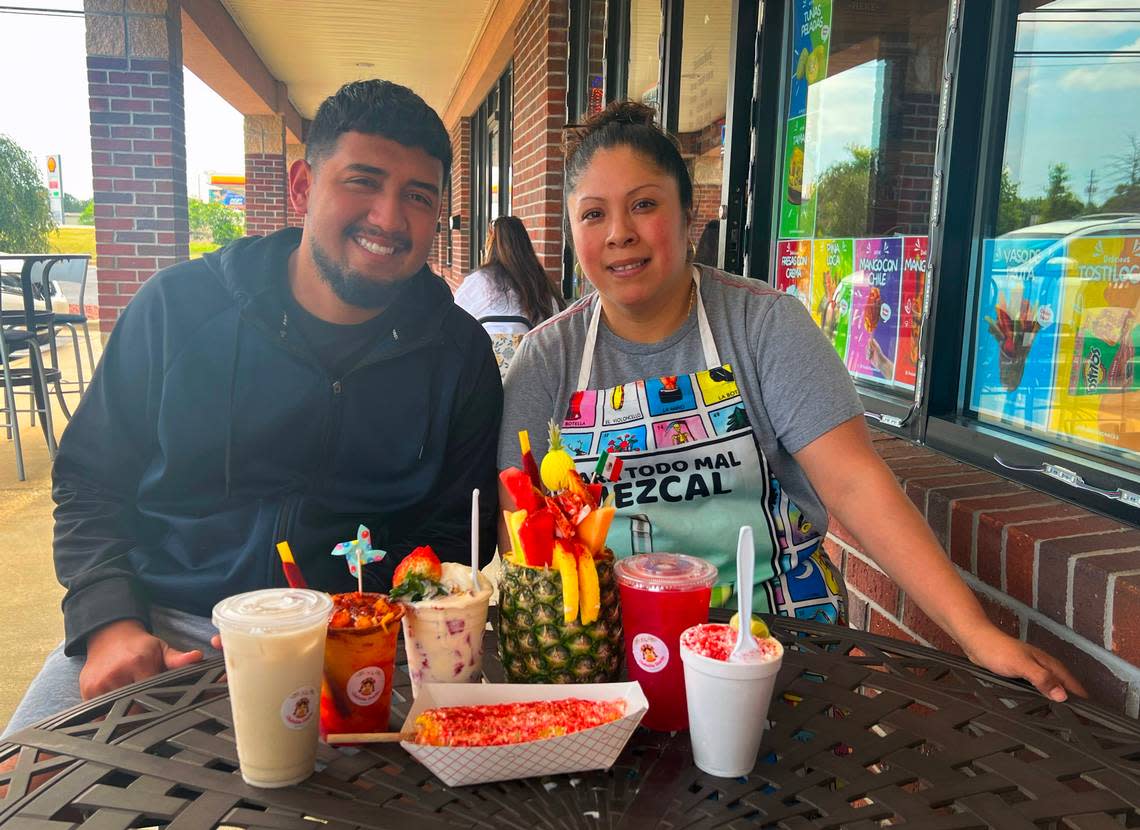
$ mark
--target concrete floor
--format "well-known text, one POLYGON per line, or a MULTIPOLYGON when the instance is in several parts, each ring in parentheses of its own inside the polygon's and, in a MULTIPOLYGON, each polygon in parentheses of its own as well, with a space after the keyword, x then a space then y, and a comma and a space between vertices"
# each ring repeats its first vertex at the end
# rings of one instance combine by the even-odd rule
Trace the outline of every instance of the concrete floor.
MULTIPOLYGON (((51 463, 38 419, 33 429, 26 413, 20 417, 20 429, 27 480, 22 482, 17 478, 14 445, 0 425, 0 570, 4 575, 4 589, 0 593, 0 622, 4 627, 4 636, 0 638, 0 728, 5 724, 46 655, 62 638, 63 624, 60 602, 64 592, 56 580, 52 560, 52 510, 50 474, 51 463)), ((69 336, 60 337, 59 362, 65 379, 75 378, 75 360, 69 336)), ((66 424, 66 420, 53 396, 56 435, 60 436, 66 424)), ((73 393, 65 395, 69 408, 74 409, 79 395, 73 393)), ((93 331, 93 343, 98 361, 101 346, 97 333, 93 331)), ((0 424, 4 423, 3 388, 0 383, 0 424)), ((26 408, 28 397, 17 396, 17 406, 26 408)), ((85 377, 89 377, 90 369, 84 356, 85 377)))

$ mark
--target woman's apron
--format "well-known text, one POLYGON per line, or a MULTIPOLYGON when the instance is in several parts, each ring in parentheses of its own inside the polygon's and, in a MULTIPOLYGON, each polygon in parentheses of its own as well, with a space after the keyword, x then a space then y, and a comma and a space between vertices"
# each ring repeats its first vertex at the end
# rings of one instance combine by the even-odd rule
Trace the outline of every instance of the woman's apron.
POLYGON ((756 440, 730 364, 722 364, 700 296, 700 273, 694 268, 696 306, 705 370, 693 374, 647 378, 604 390, 588 388, 602 307, 596 300, 586 339, 578 381, 562 422, 562 440, 583 476, 592 474, 603 449, 624 461, 619 481, 607 483, 617 511, 606 541, 618 557, 653 551, 670 551, 698 555, 718 566, 719 581, 713 592, 712 606, 722 606, 731 598, 735 585, 735 549, 740 525, 753 524, 756 545, 754 607, 757 611, 831 622, 845 619, 845 598, 835 573, 821 546, 822 537, 775 480, 756 440))

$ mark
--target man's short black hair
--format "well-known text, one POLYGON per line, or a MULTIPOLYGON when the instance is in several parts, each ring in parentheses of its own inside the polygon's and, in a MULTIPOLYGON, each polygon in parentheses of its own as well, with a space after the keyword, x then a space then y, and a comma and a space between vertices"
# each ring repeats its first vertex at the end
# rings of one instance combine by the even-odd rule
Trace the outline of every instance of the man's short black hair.
POLYGON ((353 131, 388 138, 408 147, 418 147, 442 162, 444 186, 448 183, 452 159, 450 138, 438 114, 410 88, 384 80, 374 79, 348 83, 322 103, 308 131, 306 143, 306 159, 313 167, 333 151, 340 135, 353 131))

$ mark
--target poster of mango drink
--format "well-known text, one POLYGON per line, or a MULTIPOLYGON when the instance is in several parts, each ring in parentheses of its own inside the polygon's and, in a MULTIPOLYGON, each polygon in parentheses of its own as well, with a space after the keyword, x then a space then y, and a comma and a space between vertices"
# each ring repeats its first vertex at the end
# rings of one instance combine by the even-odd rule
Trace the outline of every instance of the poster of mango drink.
POLYGON ((854 241, 850 239, 816 239, 812 243, 810 302, 809 309, 814 320, 834 346, 841 359, 846 357, 851 298, 851 280, 854 258, 854 241))
POLYGON ((811 297, 810 287, 811 283, 811 260, 812 244, 811 240, 785 240, 777 243, 776 289, 790 295, 801 301, 806 307, 810 307, 811 297))
POLYGON ((899 307, 898 342, 894 379, 898 385, 913 388, 916 382, 916 372, 920 348, 919 337, 923 314, 924 291, 927 268, 928 246, 928 236, 905 236, 902 245, 902 289, 899 307))
POLYGON ((1065 259, 1066 269, 1059 316, 1060 332, 1057 340, 1055 394, 1048 427, 1055 432, 1132 454, 1140 454, 1140 361, 1136 355, 1140 342, 1140 236, 1080 238, 1068 243, 1065 259))
POLYGON ((893 382, 898 336, 899 316, 898 312, 901 291, 902 237, 855 240, 855 269, 852 284, 852 299, 846 362, 849 371, 859 377, 889 383, 893 382))

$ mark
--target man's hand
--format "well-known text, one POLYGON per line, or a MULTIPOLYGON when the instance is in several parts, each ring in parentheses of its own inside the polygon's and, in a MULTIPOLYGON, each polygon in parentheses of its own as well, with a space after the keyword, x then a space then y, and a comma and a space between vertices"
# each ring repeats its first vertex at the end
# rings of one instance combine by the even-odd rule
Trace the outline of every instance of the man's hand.
POLYGON ((198 650, 183 652, 175 649, 148 632, 138 620, 131 619, 117 621, 97 630, 87 638, 87 657, 79 679, 81 698, 86 700, 167 670, 183 667, 202 659, 202 652, 198 650))

